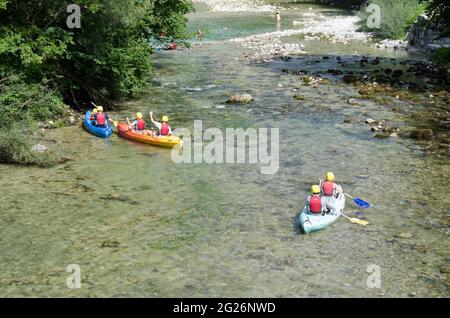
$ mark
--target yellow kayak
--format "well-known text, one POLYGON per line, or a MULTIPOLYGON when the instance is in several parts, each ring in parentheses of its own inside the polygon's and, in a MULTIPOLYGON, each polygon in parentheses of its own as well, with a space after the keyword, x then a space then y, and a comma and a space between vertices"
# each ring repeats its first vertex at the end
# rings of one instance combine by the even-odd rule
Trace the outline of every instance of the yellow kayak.
POLYGON ((154 137, 147 135, 140 134, 130 130, 127 124, 120 123, 117 127, 120 135, 125 138, 131 140, 156 146, 172 148, 178 144, 182 144, 182 139, 176 136, 162 136, 154 137))

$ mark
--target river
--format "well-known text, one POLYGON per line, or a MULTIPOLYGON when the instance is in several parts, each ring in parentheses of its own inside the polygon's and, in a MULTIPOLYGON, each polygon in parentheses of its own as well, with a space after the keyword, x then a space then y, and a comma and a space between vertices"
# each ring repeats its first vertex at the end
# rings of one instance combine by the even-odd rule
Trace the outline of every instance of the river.
MULTIPOLYGON (((260 174, 260 164, 174 164, 169 151, 126 141, 115 134, 107 141, 91 136, 79 126, 52 130, 47 136, 71 161, 48 169, 0 165, 0 293, 1 297, 34 296, 117 297, 448 297, 449 231, 448 195, 450 171, 448 158, 427 157, 412 140, 400 138, 375 139, 364 122, 367 117, 382 119, 402 128, 405 119, 390 108, 366 100, 355 106, 345 102, 357 94, 355 87, 336 82, 320 85, 305 85, 295 76, 281 72, 285 64, 295 62, 275 60, 268 63, 253 63, 244 57, 247 48, 232 39, 275 31, 274 17, 268 12, 211 13, 204 5, 198 5, 196 13, 189 15, 189 29, 192 33, 200 27, 206 32, 203 41, 193 43, 193 49, 155 53, 155 80, 144 96, 126 103, 124 109, 111 115, 122 119, 138 111, 170 115, 172 127, 193 128, 194 120, 203 120, 203 128, 280 128, 280 159, 278 173, 271 175, 260 174), (300 235, 295 221, 312 184, 327 171, 333 171, 346 192, 365 199, 373 206, 364 212, 347 200, 346 214, 367 218, 370 223, 366 228, 341 218, 327 229, 308 235, 300 235), (67 288, 68 264, 77 264, 81 270, 81 288, 67 288), (226 105, 227 94, 248 93, 256 99, 249 105, 226 105), (377 268, 381 280, 377 286, 367 284, 371 268, 377 268), (295 90, 305 98, 300 102, 292 98, 295 90), (353 116, 353 123, 344 123, 345 116, 353 116)), ((325 55, 381 55, 389 57, 408 57, 407 53, 377 50, 358 40, 346 45, 333 45, 323 40, 308 40, 295 33, 281 40, 293 43, 304 43, 305 61, 314 69, 314 61, 325 55)), ((293 28, 292 21, 306 12, 312 17, 347 15, 343 11, 317 6, 288 4, 282 14, 282 30, 293 28)))

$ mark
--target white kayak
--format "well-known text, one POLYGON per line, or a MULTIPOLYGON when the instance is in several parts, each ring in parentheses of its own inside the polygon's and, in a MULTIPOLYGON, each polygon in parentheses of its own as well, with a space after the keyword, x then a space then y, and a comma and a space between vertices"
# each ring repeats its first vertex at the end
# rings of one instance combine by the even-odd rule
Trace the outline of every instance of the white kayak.
POLYGON ((322 196, 322 206, 328 207, 329 213, 323 212, 319 214, 314 214, 310 213, 307 204, 303 209, 299 217, 300 227, 303 229, 304 233, 309 233, 320 230, 327 227, 336 221, 342 213, 345 206, 345 197, 343 193, 339 192, 337 198, 333 196, 331 197, 322 196))

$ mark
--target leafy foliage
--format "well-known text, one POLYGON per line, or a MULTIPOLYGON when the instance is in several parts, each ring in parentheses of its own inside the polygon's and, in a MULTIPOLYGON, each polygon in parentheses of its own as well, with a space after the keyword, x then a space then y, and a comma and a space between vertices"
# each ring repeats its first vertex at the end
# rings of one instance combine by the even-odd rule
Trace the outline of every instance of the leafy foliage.
POLYGON ((431 0, 429 4, 427 12, 435 22, 439 23, 443 25, 445 29, 441 36, 444 37, 450 37, 450 4, 448 0, 431 0))
POLYGON ((431 60, 437 64, 447 66, 450 62, 450 48, 446 48, 445 47, 437 49, 435 52, 433 52, 431 56, 431 60))
POLYGON ((23 78, 16 75, 9 75, 0 81, 0 120, 2 130, 6 130, 15 127, 22 127, 22 132, 25 133, 31 130, 32 126, 35 121, 42 121, 52 119, 63 111, 67 106, 62 102, 60 94, 40 84, 23 82, 23 78))
POLYGON ((358 11, 356 13, 360 19, 359 28, 364 31, 373 32, 377 37, 385 39, 404 39, 410 26, 413 24, 419 14, 425 12, 426 7, 426 3, 423 3, 419 0, 373 0, 368 2, 358 11), (366 10, 370 4, 376 4, 380 6, 381 10, 381 23, 380 28, 374 29, 367 28, 366 22, 370 14, 366 10))
POLYGON ((193 8, 190 2, 185 0, 81 0, 77 2, 81 9, 81 29, 69 29, 65 23, 69 14, 65 10, 72 1, 60 0, 29 0, 25 2, 18 0, 0 0, 0 77, 11 72, 24 74, 28 80, 39 82, 43 80, 57 89, 65 96, 67 101, 76 102, 76 96, 81 96, 87 100, 92 98, 103 103, 140 92, 150 79, 151 61, 150 56, 151 50, 148 39, 163 32, 175 38, 185 38, 186 13, 190 12, 193 8))

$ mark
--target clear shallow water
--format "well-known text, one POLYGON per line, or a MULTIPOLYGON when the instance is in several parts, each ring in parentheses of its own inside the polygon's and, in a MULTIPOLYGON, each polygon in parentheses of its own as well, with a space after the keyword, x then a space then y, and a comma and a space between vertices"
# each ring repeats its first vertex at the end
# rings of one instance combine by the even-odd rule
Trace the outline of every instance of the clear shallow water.
MULTIPOLYGON (((381 296, 448 296, 448 277, 439 270, 449 262, 448 218, 448 160, 424 157, 418 146, 407 140, 377 140, 372 137, 364 121, 369 116, 403 126, 402 119, 388 108, 362 100, 359 106, 348 105, 345 100, 357 94, 354 88, 340 84, 304 86, 298 77, 282 73, 277 62, 265 65, 252 65, 243 60, 240 46, 221 40, 236 36, 232 34, 216 41, 212 35, 205 44, 188 51, 168 52, 155 56, 155 83, 141 99, 127 103, 127 109, 114 116, 122 118, 137 111, 169 113, 174 127, 192 128, 194 119, 203 119, 203 127, 280 127, 280 167, 277 175, 260 175, 258 165, 177 165, 172 162, 169 151, 126 141, 114 134, 109 142, 93 137, 79 127, 59 129, 49 135, 74 159, 68 163, 49 169, 0 166, 0 295, 5 296, 157 296, 161 297, 218 296, 230 297, 381 296), (312 183, 327 170, 332 170, 347 192, 364 198, 374 206, 363 212, 349 202, 346 207, 347 214, 362 212, 371 223, 366 228, 352 224, 342 218, 325 230, 309 235, 299 235, 294 221, 312 183), (81 265, 82 289, 67 289, 65 266, 73 263, 81 265), (366 268, 371 264, 381 266, 381 289, 368 289, 366 268), (256 102, 245 106, 223 105, 230 93, 251 93, 256 102), (303 102, 292 100, 293 93, 306 96, 303 102), (343 124, 346 115, 354 116, 354 124, 343 124)), ((267 21, 256 19, 251 13, 251 27, 242 27, 244 34, 267 32, 267 21)), ((219 21, 200 9, 191 19, 191 26, 219 21)), ((231 25, 236 17, 221 17, 231 25)))

